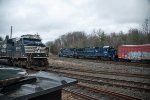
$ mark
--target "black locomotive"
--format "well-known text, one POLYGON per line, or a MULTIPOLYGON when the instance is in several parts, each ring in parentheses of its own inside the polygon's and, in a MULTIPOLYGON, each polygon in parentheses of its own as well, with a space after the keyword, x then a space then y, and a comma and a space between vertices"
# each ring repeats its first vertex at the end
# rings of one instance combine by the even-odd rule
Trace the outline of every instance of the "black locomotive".
POLYGON ((46 47, 41 41, 41 37, 40 39, 39 35, 34 35, 26 34, 28 35, 23 35, 19 38, 10 38, 10 40, 8 36, 6 36, 5 40, 0 42, 0 59, 7 59, 9 64, 17 66, 26 66, 30 67, 31 64, 40 66, 44 66, 48 65, 48 59, 47 61, 48 55, 48 48, 46 48, 46 47))

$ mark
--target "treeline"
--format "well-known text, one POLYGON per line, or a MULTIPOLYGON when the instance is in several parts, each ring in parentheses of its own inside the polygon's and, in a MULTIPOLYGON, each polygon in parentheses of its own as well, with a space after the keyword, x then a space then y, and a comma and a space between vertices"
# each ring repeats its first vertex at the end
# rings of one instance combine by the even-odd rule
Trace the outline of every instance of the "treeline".
POLYGON ((3 39, 0 35, 0 41, 3 41, 3 39))
POLYGON ((133 45, 146 44, 150 44, 150 18, 148 19, 146 19, 141 28, 142 29, 137 29, 133 28, 129 29, 130 30, 126 33, 123 33, 122 31, 118 33, 112 32, 114 33, 107 34, 102 30, 101 29, 97 30, 92 30, 94 31, 90 34, 86 34, 85 32, 78 31, 72 32, 70 32, 66 34, 61 36, 54 41, 49 41, 45 44, 50 48, 50 52, 56 54, 59 52, 60 48, 77 48, 88 47, 92 47, 103 46, 108 45, 113 47, 116 48, 120 45, 133 45))

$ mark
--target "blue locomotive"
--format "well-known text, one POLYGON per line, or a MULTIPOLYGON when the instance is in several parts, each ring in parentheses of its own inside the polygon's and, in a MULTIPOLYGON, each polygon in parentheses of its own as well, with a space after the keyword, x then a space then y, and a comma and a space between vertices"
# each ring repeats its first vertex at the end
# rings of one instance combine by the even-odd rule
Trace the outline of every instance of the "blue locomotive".
POLYGON ((63 48, 63 53, 61 48, 60 52, 62 52, 58 54, 61 55, 63 57, 67 56, 69 57, 84 58, 95 58, 104 59, 115 60, 117 56, 117 50, 116 50, 113 48, 109 46, 105 46, 101 47, 93 47, 79 48, 74 49, 70 48, 63 48))
POLYGON ((62 57, 74 57, 75 55, 75 49, 73 48, 61 48, 59 52, 59 56, 62 57))
POLYGON ((34 64, 40 66, 44 66, 48 65, 48 59, 47 61, 48 55, 48 48, 46 48, 46 47, 41 41, 41 37, 40 39, 39 35, 34 35, 26 34, 28 35, 23 35, 19 38, 10 38, 10 40, 8 36, 6 36, 5 40, 0 42, 0 59, 7 59, 9 64, 17 66, 28 66, 28 67, 32 64, 34 64))

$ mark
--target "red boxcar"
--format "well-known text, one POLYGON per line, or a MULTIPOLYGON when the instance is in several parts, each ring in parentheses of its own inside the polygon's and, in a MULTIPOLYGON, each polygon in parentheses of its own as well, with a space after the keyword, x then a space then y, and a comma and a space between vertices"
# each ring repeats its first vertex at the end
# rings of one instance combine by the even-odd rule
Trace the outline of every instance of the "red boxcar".
POLYGON ((121 59, 136 60, 150 60, 150 44, 147 44, 143 45, 122 45, 118 47, 118 58, 121 59))

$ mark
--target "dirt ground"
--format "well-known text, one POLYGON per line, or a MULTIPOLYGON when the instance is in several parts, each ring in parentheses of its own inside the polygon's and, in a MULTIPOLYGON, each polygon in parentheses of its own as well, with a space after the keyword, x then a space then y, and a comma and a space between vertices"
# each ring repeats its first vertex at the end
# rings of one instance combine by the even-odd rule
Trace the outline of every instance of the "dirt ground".
POLYGON ((78 59, 68 58, 64 58, 62 57, 60 58, 56 56, 55 57, 51 57, 49 58, 49 62, 50 66, 62 67, 77 68, 82 68, 99 71, 109 71, 113 72, 128 73, 135 74, 150 75, 150 67, 148 68, 143 66, 143 67, 132 66, 122 65, 118 65, 116 61, 114 64, 109 64, 108 62, 108 65, 106 60, 106 63, 97 62, 93 62, 93 60, 89 61, 89 60, 78 59))

